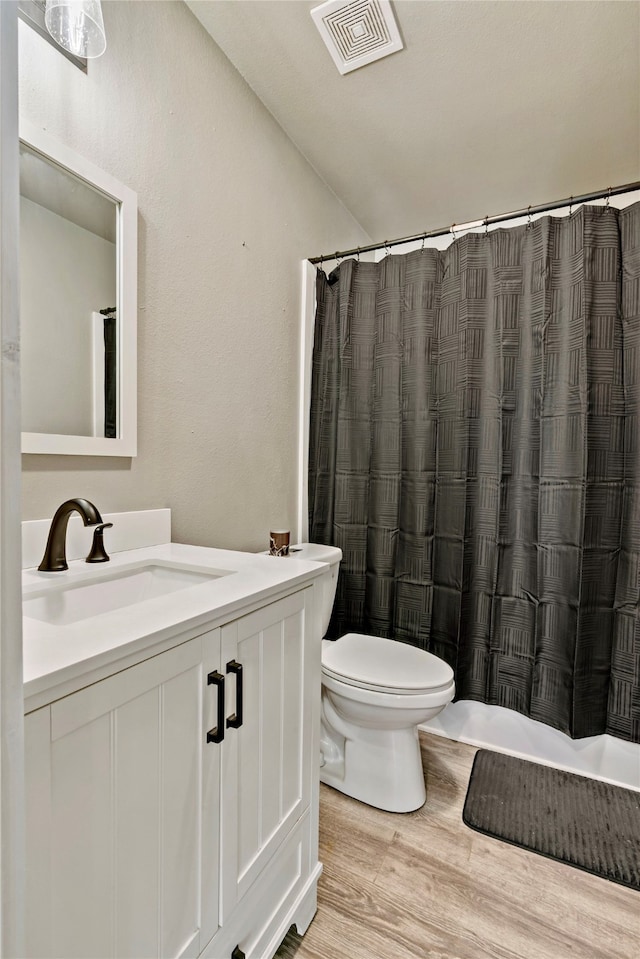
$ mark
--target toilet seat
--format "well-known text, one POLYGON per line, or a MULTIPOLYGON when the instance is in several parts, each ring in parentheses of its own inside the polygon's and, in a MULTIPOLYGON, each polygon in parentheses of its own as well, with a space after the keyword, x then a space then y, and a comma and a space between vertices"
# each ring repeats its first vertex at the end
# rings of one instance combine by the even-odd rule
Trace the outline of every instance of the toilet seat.
POLYGON ((454 672, 447 663, 424 650, 384 638, 350 632, 334 642, 323 641, 322 658, 322 673, 324 677, 346 685, 373 692, 387 693, 394 696, 414 696, 422 694, 434 694, 449 691, 454 683, 454 672))
POLYGON ((387 713, 392 713, 396 710, 400 710, 406 713, 412 710, 432 709, 436 707, 442 707, 452 700, 455 692, 455 685, 453 681, 447 687, 439 687, 435 690, 429 689, 422 689, 409 694, 392 691, 379 687, 368 688, 347 683, 323 672, 322 679, 323 690, 331 692, 347 698, 352 704, 358 703, 379 708, 387 713))

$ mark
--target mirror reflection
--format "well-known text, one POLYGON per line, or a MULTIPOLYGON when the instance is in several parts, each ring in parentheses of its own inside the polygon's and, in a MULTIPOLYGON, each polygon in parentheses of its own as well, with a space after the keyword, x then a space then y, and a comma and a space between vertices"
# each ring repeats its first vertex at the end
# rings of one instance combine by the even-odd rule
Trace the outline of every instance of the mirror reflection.
POLYGON ((117 247, 118 203, 22 142, 20 146, 20 200, 22 429, 27 432, 113 438, 118 436, 117 384, 118 292, 117 247))

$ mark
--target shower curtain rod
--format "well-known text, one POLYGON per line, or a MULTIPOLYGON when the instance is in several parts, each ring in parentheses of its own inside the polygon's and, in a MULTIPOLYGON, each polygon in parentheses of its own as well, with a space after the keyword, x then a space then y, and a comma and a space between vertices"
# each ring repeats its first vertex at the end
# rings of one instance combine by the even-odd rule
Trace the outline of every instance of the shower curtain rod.
POLYGON ((487 216, 481 219, 461 224, 454 224, 414 235, 376 243, 355 248, 309 258, 310 264, 316 264, 373 251, 403 244, 441 236, 451 233, 456 229, 462 231, 502 222, 521 217, 535 215, 568 206, 573 206, 590 202, 597 199, 608 198, 625 193, 640 190, 640 181, 631 183, 579 196, 575 196, 554 202, 529 207, 521 210, 494 216, 487 216))

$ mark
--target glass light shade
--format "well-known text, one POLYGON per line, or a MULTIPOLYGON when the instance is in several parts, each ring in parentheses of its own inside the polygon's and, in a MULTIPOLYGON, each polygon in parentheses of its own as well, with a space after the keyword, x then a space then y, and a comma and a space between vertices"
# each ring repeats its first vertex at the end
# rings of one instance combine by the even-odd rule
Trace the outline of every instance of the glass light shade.
POLYGON ((84 58, 95 58, 101 56, 106 48, 106 38, 100 0, 47 0, 45 12, 45 24, 49 33, 58 44, 73 55, 84 58))

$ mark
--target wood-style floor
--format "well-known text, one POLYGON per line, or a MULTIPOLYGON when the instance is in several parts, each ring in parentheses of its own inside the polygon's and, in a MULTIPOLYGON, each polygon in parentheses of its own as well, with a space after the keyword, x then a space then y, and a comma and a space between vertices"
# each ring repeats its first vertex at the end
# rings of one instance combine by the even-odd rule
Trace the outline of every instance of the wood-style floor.
POLYGON ((278 951, 277 959, 568 959, 638 959, 640 955, 640 893, 472 831, 463 824, 461 817, 475 747, 420 733, 427 784, 427 802, 421 810, 408 814, 388 814, 357 802, 323 785, 320 808, 320 857, 325 869, 319 882, 319 909, 304 938, 291 930, 278 951))

